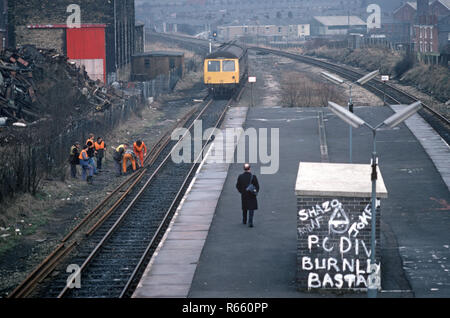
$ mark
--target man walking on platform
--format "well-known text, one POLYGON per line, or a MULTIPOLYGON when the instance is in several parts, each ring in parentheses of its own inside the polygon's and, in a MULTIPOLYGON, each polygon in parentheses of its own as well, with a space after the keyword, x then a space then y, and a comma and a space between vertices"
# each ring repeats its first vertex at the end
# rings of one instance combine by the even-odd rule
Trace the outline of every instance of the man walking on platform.
POLYGON ((257 197, 256 197, 259 191, 259 184, 256 176, 251 173, 250 168, 250 164, 246 163, 244 165, 244 172, 238 178, 236 186, 237 190, 241 193, 241 197, 243 216, 243 224, 247 224, 247 210, 249 215, 248 221, 249 227, 253 227, 253 223, 254 211, 258 209, 257 197))
POLYGON ((133 150, 140 163, 140 167, 143 167, 144 165, 144 157, 146 156, 147 152, 147 148, 144 142, 140 140, 137 140, 133 145, 133 150))

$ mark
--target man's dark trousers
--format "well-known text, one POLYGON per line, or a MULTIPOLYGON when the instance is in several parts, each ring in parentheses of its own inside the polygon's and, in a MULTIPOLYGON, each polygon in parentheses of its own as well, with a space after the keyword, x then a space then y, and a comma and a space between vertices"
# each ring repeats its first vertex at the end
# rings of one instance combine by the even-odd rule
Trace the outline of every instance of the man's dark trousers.
POLYGON ((254 210, 247 210, 243 210, 243 224, 246 224, 247 222, 247 211, 249 212, 249 219, 248 217, 249 226, 253 226, 253 222, 254 210))

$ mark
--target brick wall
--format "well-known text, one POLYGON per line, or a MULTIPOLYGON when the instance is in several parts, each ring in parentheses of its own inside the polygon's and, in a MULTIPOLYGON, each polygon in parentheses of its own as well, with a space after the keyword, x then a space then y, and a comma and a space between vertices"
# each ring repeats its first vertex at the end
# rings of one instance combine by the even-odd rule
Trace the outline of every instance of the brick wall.
MULTIPOLYGON (((345 291, 366 290, 369 279, 368 268, 370 264, 371 236, 371 211, 370 198, 328 197, 297 197, 297 205, 298 209, 297 218, 297 286, 299 290, 319 291, 328 290, 338 290, 345 291)), ((380 265, 380 210, 378 206, 376 218, 376 237, 377 243, 375 256, 377 265, 380 265)))
POLYGON ((442 3, 438 1, 434 1, 429 7, 430 13, 431 14, 438 16, 445 16, 449 14, 450 12, 450 10, 445 7, 442 3))
POLYGON ((21 46, 27 44, 34 45, 39 48, 50 49, 56 49, 59 53, 66 54, 66 34, 64 29, 27 29, 26 26, 17 26, 16 29, 16 42, 17 46, 21 46))
POLYGON ((428 53, 432 52, 435 53, 439 52, 439 44, 438 29, 436 25, 414 25, 414 45, 415 51, 423 53, 428 53))
POLYGON ((414 21, 416 14, 416 10, 408 4, 406 2, 403 6, 396 11, 395 11, 393 15, 395 20, 405 22, 410 22, 410 23, 414 21))

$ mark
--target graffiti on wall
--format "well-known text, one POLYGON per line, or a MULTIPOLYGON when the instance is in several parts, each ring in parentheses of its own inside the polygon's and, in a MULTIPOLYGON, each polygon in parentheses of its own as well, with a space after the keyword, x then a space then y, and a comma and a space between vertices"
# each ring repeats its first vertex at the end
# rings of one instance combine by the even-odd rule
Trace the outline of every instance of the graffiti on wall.
POLYGON ((363 211, 347 211, 339 200, 335 199, 330 201, 326 201, 306 209, 298 210, 298 234, 301 240, 307 243, 301 252, 300 269, 307 274, 307 289, 317 288, 338 289, 346 288, 351 289, 379 287, 380 264, 371 264, 370 225, 372 216, 370 203, 366 205, 363 211))

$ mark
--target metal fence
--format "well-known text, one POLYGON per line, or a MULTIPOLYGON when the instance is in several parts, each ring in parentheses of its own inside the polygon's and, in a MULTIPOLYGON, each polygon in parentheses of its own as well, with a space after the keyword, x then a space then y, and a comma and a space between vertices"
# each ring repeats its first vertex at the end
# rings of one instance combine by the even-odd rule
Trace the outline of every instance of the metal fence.
MULTIPOLYGON (((0 202, 21 192, 29 192, 34 194, 43 178, 58 178, 63 181, 66 177, 70 148, 77 141, 83 144, 87 140, 89 133, 104 137, 121 123, 126 121, 132 113, 139 113, 146 103, 149 97, 156 98, 161 95, 173 91, 178 81, 182 78, 183 68, 173 69, 168 75, 161 75, 151 81, 134 83, 134 87, 123 88, 122 90, 127 98, 120 104, 115 104, 100 112, 92 112, 66 125, 58 120, 47 119, 28 128, 4 127, 0 133, 0 140, 10 140, 0 146, 0 202), (14 142, 9 136, 15 136, 14 142)), ((186 61, 184 72, 197 71, 200 63, 194 58, 186 61)), ((50 118, 58 118, 57 114, 50 118)), ((105 143, 109 144, 106 138, 105 143)))
POLYGON ((162 74, 158 76, 154 79, 150 81, 138 82, 135 83, 135 88, 141 91, 142 97, 146 100, 151 97, 152 97, 156 100, 160 95, 169 93, 173 91, 178 81, 182 79, 184 73, 193 71, 197 71, 199 65, 198 58, 193 58, 186 61, 184 68, 180 67, 172 70, 167 74, 162 74))
POLYGON ((142 93, 143 98, 148 99, 149 97, 153 97, 157 100, 157 97, 163 94, 171 92, 181 77, 178 72, 172 71, 167 75, 162 74, 150 81, 140 82, 137 83, 136 86, 142 93))
POLYGON ((102 112, 93 112, 79 119, 72 121, 68 126, 61 128, 61 124, 54 120, 46 120, 32 127, 25 128, 5 127, 1 133, 3 141, 8 136, 15 136, 15 139, 0 146, 0 159, 2 163, 0 167, 0 202, 16 193, 25 192, 35 193, 39 185, 40 180, 44 178, 57 178, 63 181, 66 177, 71 145, 77 141, 83 144, 87 140, 89 133, 93 133, 97 136, 105 136, 121 123, 125 121, 134 113, 138 113, 144 105, 139 94, 128 97, 123 103, 113 105, 102 112))

